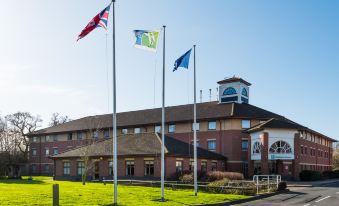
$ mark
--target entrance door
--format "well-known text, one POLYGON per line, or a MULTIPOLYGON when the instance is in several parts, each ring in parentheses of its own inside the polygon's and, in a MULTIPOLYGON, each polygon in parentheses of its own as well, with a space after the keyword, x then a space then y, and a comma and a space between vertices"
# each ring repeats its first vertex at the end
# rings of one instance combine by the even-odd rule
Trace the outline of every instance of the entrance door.
POLYGON ((95 162, 94 169, 94 179, 97 180, 100 178, 99 173, 99 162, 97 162, 99 161, 95 162))

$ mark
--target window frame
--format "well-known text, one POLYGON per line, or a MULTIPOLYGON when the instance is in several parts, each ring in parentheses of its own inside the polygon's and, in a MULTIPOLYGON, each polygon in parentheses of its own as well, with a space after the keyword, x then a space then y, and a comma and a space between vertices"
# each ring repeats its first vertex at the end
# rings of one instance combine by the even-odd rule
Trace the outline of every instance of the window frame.
POLYGON ((122 128, 121 130, 121 134, 128 134, 128 129, 126 128, 122 128))
POLYGON ((216 151, 217 145, 216 139, 208 139, 207 142, 207 150, 212 151, 216 151), (212 148, 210 148, 210 144, 208 144, 212 142, 214 142, 214 149, 212 148))
POLYGON ((70 175, 70 171, 71 165, 69 161, 64 161, 63 164, 63 175, 65 175, 69 176, 70 175), (67 168, 66 166, 67 163, 67 168))
POLYGON ((216 130, 217 128, 217 123, 214 119, 214 121, 208 121, 208 130, 216 130), (214 127, 210 127, 213 122, 215 125, 214 127))
POLYGON ((154 160, 144 160, 144 176, 154 176, 154 160))
POLYGON ((251 120, 247 119, 242 119, 241 122, 242 129, 247 129, 251 128, 251 120))
POLYGON ((176 125, 174 124, 169 124, 168 127, 168 133, 175 133, 176 129, 176 125))
POLYGON ((126 176, 134 176, 135 174, 135 161, 133 160, 126 160, 125 163, 126 172, 126 176))
POLYGON ((32 150, 32 156, 37 156, 37 149, 35 148, 30 149, 32 150))
POLYGON ((241 150, 244 151, 248 151, 249 145, 249 140, 247 139, 242 139, 241 142, 241 150), (245 145, 242 143, 246 142, 246 148, 242 147, 245 145))
MULTIPOLYGON (((196 126, 197 125, 196 131, 200 131, 200 122, 196 122, 196 126)), ((192 126, 192 131, 194 131, 194 121, 191 126, 192 126)))
POLYGON ((135 127, 137 128, 134 128, 133 132, 134 130, 134 134, 140 134, 141 132, 141 128, 139 127, 135 127))
POLYGON ((183 172, 183 160, 176 160, 176 173, 178 174, 182 174, 183 172))
POLYGON ((157 133, 161 133, 161 129, 162 130, 160 125, 155 125, 154 128, 154 132, 157 133), (160 131, 157 131, 158 130, 160 131))
POLYGON ((85 169, 85 165, 84 161, 77 161, 77 174, 78 176, 82 176, 84 173, 85 169), (78 172, 81 171, 81 173, 78 172))
POLYGON ((45 156, 49 156, 50 155, 50 151, 48 147, 45 147, 45 156))

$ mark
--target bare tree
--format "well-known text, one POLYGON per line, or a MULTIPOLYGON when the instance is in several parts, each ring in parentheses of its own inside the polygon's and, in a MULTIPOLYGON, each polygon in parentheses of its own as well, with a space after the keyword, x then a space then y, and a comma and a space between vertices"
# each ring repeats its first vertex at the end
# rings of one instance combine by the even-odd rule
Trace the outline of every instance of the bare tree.
POLYGON ((18 112, 10 115, 7 115, 5 118, 8 122, 10 126, 8 131, 9 135, 11 135, 16 147, 23 155, 26 160, 28 156, 29 146, 29 141, 26 134, 34 132, 40 125, 42 121, 39 116, 34 116, 27 112, 18 112))
POLYGON ((58 113, 53 113, 51 118, 50 121, 49 126, 55 126, 65 123, 69 121, 71 121, 71 119, 66 115, 67 116, 63 116, 58 113))
POLYGON ((88 175, 92 172, 95 167, 95 163, 101 160, 99 159, 92 158, 94 153, 97 151, 100 151, 105 148, 98 148, 97 144, 96 146, 94 145, 96 140, 100 138, 99 137, 99 133, 103 131, 102 128, 102 124, 100 118, 99 118, 95 116, 93 117, 87 117, 86 121, 86 125, 89 129, 85 138, 84 145, 80 150, 80 157, 82 161, 84 164, 84 170, 82 174, 82 184, 85 185, 87 178, 88 175), (98 135, 96 138, 94 135, 98 135))

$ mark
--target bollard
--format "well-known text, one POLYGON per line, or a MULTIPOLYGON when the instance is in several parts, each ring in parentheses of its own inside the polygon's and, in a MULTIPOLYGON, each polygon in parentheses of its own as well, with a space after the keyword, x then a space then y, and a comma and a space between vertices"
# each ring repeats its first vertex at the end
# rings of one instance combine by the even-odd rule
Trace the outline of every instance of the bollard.
POLYGON ((57 184, 53 184, 53 206, 59 206, 59 185, 57 184))

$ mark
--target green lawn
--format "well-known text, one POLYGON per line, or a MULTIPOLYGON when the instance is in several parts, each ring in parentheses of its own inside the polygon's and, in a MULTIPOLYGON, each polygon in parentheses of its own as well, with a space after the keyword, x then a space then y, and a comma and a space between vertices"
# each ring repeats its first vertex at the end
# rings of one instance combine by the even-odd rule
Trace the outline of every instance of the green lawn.
MULTIPOLYGON (((0 205, 51 205, 52 201, 52 184, 59 184, 60 194, 60 205, 112 205, 113 201, 113 185, 109 184, 105 185, 101 183, 88 183, 85 185, 79 182, 58 181, 54 181, 49 177, 33 177, 33 181, 25 180, 0 180, 0 205)), ((166 189, 165 192, 166 203, 158 202, 160 195, 160 188, 152 187, 130 186, 118 185, 118 201, 119 205, 172 205, 195 205, 211 203, 215 203, 246 198, 249 196, 224 194, 212 194, 200 192, 197 197, 194 196, 192 190, 178 190, 166 189)))

